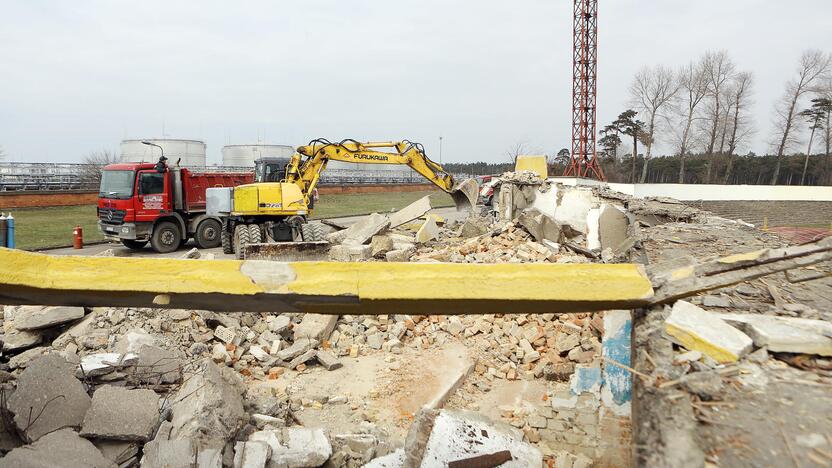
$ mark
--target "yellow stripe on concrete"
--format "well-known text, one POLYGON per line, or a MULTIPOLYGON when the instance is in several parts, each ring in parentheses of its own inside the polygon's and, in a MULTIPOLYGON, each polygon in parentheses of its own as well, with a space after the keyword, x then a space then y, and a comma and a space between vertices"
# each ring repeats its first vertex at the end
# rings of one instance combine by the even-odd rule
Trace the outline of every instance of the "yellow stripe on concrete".
POLYGON ((361 262, 353 263, 325 262, 286 263, 266 261, 207 260, 101 257, 58 257, 0 248, 0 302, 39 304, 101 305, 114 298, 112 305, 150 306, 149 295, 170 295, 167 307, 198 308, 207 304, 217 310, 271 311, 292 310, 338 313, 337 307, 351 307, 353 313, 374 311, 380 306, 415 313, 511 313, 585 311, 633 307, 646 304, 653 295, 652 287, 641 266, 629 264, 612 265, 594 264, 454 264, 361 262), (66 290, 68 295, 55 294, 66 290))
POLYGON ((665 331, 676 339, 683 346, 687 349, 699 351, 720 363, 729 363, 736 362, 739 358, 736 354, 722 347, 714 345, 713 343, 703 339, 698 335, 669 323, 665 323, 665 331))

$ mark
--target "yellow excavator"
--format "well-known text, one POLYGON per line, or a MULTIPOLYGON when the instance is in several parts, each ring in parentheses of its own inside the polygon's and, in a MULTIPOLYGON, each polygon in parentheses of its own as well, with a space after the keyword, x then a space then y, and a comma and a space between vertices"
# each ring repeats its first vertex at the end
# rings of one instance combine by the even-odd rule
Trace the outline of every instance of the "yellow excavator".
POLYGON ((313 211, 316 187, 329 160, 356 163, 407 165, 438 187, 452 196, 458 210, 473 209, 476 203, 478 186, 472 178, 456 185, 453 176, 427 157, 423 145, 405 140, 400 142, 360 142, 350 139, 335 143, 322 139, 318 139, 298 148, 291 158, 263 158, 255 162, 255 183, 229 188, 209 188, 206 193, 208 213, 220 217, 222 221, 221 242, 224 254, 236 253, 240 259, 243 254, 241 246, 246 244, 268 242, 312 242, 324 240, 321 224, 307 222, 313 211))

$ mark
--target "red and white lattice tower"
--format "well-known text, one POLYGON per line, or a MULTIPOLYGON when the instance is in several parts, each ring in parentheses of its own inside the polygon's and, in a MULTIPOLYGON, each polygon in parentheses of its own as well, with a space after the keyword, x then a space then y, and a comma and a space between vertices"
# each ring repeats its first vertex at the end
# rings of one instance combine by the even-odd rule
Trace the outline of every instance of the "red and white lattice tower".
POLYGON ((596 157, 596 107, 597 73, 597 0, 574 0, 573 35, 573 74, 572 97, 572 142, 571 159, 564 172, 564 176, 589 177, 605 181, 605 177, 596 157))

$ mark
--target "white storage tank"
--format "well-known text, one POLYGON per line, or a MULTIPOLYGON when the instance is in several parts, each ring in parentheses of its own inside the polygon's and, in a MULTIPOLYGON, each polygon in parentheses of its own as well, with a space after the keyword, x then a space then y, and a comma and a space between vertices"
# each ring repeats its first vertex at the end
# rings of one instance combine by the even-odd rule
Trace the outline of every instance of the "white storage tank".
POLYGON ((227 145, 222 148, 222 156, 223 166, 240 167, 253 167, 256 160, 262 157, 274 157, 291 158, 295 150, 292 146, 284 145, 260 144, 244 144, 242 145, 227 145))
POLYGON ((175 139, 146 139, 142 140, 122 140, 121 145, 121 161, 126 162, 157 162, 162 152, 158 147, 142 144, 143 140, 163 148, 164 154, 168 159, 168 165, 175 165, 178 159, 180 167, 206 167, 206 144, 199 140, 175 139))

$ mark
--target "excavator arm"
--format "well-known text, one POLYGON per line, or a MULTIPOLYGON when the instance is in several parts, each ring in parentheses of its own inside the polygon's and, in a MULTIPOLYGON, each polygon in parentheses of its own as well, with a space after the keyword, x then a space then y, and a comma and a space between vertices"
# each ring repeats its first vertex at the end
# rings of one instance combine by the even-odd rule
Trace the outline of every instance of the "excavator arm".
POLYGON ((450 194, 459 210, 472 209, 476 204, 478 187, 475 180, 469 179, 457 185, 452 175, 443 169, 441 165, 428 158, 421 144, 408 141, 394 142, 368 142, 364 143, 353 140, 344 140, 335 144, 323 139, 318 139, 305 146, 298 147, 287 168, 286 181, 302 185, 302 191, 308 199, 316 186, 329 160, 353 163, 376 164, 396 164, 408 166, 445 192, 450 194))

